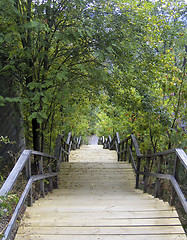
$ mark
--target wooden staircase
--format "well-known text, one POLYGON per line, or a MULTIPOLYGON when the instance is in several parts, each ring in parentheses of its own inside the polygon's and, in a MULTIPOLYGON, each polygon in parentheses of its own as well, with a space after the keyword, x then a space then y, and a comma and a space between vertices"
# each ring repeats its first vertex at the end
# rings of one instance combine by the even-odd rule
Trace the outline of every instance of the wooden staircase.
POLYGON ((70 157, 70 161, 62 163, 59 178, 59 189, 55 190, 44 198, 35 202, 32 207, 27 208, 22 222, 15 239, 20 240, 24 239, 31 240, 119 240, 123 239, 128 240, 145 240, 150 239, 161 240, 187 239, 178 217, 177 212, 168 204, 147 194, 143 194, 141 190, 135 189, 135 178, 134 173, 130 164, 126 162, 117 162, 117 156, 116 151, 111 151, 100 146, 94 145, 82 146, 80 150, 71 151, 70 157))

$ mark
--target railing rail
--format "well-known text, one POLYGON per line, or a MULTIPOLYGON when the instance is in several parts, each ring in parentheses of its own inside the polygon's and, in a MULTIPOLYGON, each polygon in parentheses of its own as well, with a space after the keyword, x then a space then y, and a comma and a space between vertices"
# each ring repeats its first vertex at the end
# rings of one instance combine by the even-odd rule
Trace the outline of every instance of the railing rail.
POLYGON ((142 175, 144 184, 143 188, 144 192, 147 192, 148 184, 148 177, 156 178, 155 187, 155 197, 160 197, 160 190, 161 186, 160 181, 162 179, 169 180, 172 186, 173 190, 171 195, 171 199, 170 204, 173 205, 175 200, 175 196, 177 195, 185 212, 187 213, 187 201, 183 192, 178 182, 179 176, 179 165, 180 163, 185 172, 187 172, 187 156, 183 149, 171 149, 166 151, 155 153, 145 155, 141 155, 138 143, 134 135, 129 135, 126 139, 120 140, 118 132, 112 139, 110 135, 107 139, 101 138, 106 140, 103 143, 103 148, 114 149, 117 151, 118 161, 126 161, 128 156, 129 163, 130 161, 133 167, 136 174, 136 188, 139 188, 140 182, 140 175, 142 175), (172 174, 162 173, 163 156, 171 155, 172 153, 175 157, 172 174), (157 172, 153 172, 150 169, 151 161, 154 162, 154 159, 158 159, 157 164, 157 172), (117 146, 114 148, 113 146, 117 146))
POLYGON ((69 161, 69 156, 71 149, 80 148, 81 141, 81 137, 76 139, 70 132, 66 142, 64 137, 59 135, 57 139, 56 149, 55 152, 55 156, 40 152, 31 150, 24 150, 20 156, 14 167, 0 190, 0 196, 5 196, 11 192, 24 168, 26 169, 26 176, 27 182, 24 190, 15 209, 10 221, 5 231, 2 239, 5 240, 9 239, 11 233, 14 227, 17 220, 19 214, 27 197, 28 199, 28 205, 31 206, 33 201, 32 192, 32 184, 37 181, 40 181, 40 192, 42 197, 46 196, 45 195, 44 180, 49 179, 48 183, 49 187, 49 191, 53 191, 53 188, 57 187, 57 177, 59 173, 60 167, 60 163, 63 161, 69 161), (33 175, 32 170, 31 156, 34 156, 34 161, 38 161, 38 167, 36 175, 33 175), (44 158, 47 159, 47 167, 48 169, 46 173, 44 173, 44 158), (56 178, 54 181, 54 177, 56 178))

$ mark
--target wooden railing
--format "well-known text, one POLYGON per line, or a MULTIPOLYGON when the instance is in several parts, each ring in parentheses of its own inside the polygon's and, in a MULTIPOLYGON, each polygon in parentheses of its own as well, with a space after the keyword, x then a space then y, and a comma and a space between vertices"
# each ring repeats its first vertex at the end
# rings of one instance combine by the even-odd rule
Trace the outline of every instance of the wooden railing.
POLYGON ((76 139, 74 136, 73 138, 70 132, 66 142, 64 137, 59 135, 57 141, 56 151, 54 156, 40 152, 31 150, 24 150, 20 156, 17 162, 0 190, 0 196, 5 196, 12 191, 13 187, 15 186, 18 181, 18 177, 23 173, 25 168, 26 176, 26 184, 23 192, 16 207, 9 223, 3 235, 3 240, 9 239, 11 233, 14 227, 17 220, 19 214, 26 199, 28 202, 28 206, 31 206, 33 202, 33 195, 32 186, 35 181, 40 181, 39 188, 40 194, 43 198, 45 196, 46 188, 50 191, 57 187, 57 177, 59 173, 61 161, 68 161, 71 148, 72 149, 80 148, 81 138, 76 139), (36 172, 33 172, 32 166, 38 166, 36 172), (48 181, 45 180, 48 179, 48 181))
POLYGON ((61 161, 62 162, 68 162, 69 160, 69 155, 71 150, 79 149, 81 144, 81 136, 78 138, 77 138, 70 133, 69 133, 66 141, 62 135, 58 135, 56 145, 55 153, 55 157, 59 159, 59 161, 57 165, 57 171, 59 171, 61 161))
POLYGON ((106 140, 104 137, 101 138, 104 148, 112 149, 117 151, 118 161, 127 161, 131 162, 133 167, 136 174, 136 188, 140 188, 140 184, 144 185, 143 186, 143 191, 147 192, 149 187, 153 191, 154 186, 154 196, 156 197, 163 198, 162 194, 163 180, 169 180, 172 186, 170 204, 174 206, 175 199, 177 195, 185 212, 187 213, 187 201, 185 196, 187 195, 187 156, 183 149, 172 149, 162 152, 144 155, 141 154, 139 148, 137 141, 134 135, 131 135, 124 140, 120 140, 119 134, 117 132, 112 139, 110 135, 106 140), (183 176, 183 180, 179 179, 183 176), (142 177, 140 180, 140 175, 142 177), (186 181, 184 185, 184 180, 186 181))

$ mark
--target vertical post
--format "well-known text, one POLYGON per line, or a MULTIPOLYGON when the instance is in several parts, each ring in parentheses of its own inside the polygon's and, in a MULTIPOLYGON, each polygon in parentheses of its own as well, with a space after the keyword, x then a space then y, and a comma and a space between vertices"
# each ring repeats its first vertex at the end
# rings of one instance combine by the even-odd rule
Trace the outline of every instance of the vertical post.
POLYGON ((76 139, 74 135, 73 140, 73 150, 76 150, 76 139))
POLYGON ((72 136, 70 131, 68 134, 67 143, 69 144, 72 136))
POLYGON ((111 143, 112 140, 109 134, 107 141, 108 143, 108 149, 111 150, 111 145, 112 141, 111 143))
POLYGON ((126 147, 125 156, 125 160, 126 162, 127 154, 128 142, 128 140, 126 140, 126 147))
POLYGON ((65 162, 65 154, 64 149, 65 151, 64 144, 64 140, 62 138, 61 142, 62 152, 62 162, 65 162))
MULTIPOLYGON (((158 198, 160 198, 161 193, 160 188, 160 184, 161 182, 159 178, 156 178, 155 192, 155 196, 153 197, 158 198)), ((158 165, 158 173, 161 173, 162 171, 163 156, 162 154, 159 158, 158 165)))
POLYGON ((137 159, 137 166, 136 179, 136 189, 140 188, 139 187, 139 175, 140 169, 141 159, 139 156, 137 159))
POLYGON ((66 162, 69 162, 69 152, 70 151, 69 147, 70 145, 65 143, 66 152, 68 153, 67 155, 66 153, 66 162))
POLYGON ((60 170, 60 165, 63 160, 62 159, 63 156, 61 155, 63 154, 62 151, 62 147, 60 147, 59 159, 58 157, 57 162, 57 166, 56 171, 59 172, 60 170))
MULTIPOLYGON (((147 191, 148 181, 148 175, 144 175, 145 179, 144 177, 144 193, 148 192, 147 191)), ((146 162, 145 171, 144 169, 145 174, 149 172, 149 169, 150 157, 148 157, 146 158, 146 162)))
POLYGON ((120 142, 119 144, 116 140, 116 144, 117 150, 116 148, 118 156, 118 161, 120 161, 120 152, 119 154, 120 148, 120 142))
MULTIPOLYGON (((178 156, 175 157, 175 161, 173 175, 175 178, 177 182, 178 180, 179 166, 179 161, 178 156)), ((173 206, 175 202, 176 193, 174 188, 173 187, 172 185, 171 196, 170 205, 173 206)))
MULTIPOLYGON (((132 153, 132 147, 133 143, 132 145, 133 142, 131 138, 131 142, 130 147, 132 153)), ((129 151, 129 164, 131 161, 131 155, 129 151)))
MULTIPOLYGON (((68 146, 64 140, 64 148, 67 153, 69 151, 68 146)), ((69 154, 65 153, 65 162, 68 162, 68 155, 69 154)))
MULTIPOLYGON (((41 196, 44 197, 45 197, 44 181, 45 180, 42 180, 44 179, 40 180, 40 186, 41 196)), ((42 176, 43 172, 43 156, 41 156, 39 162, 39 174, 41 174, 42 176)))
POLYGON ((123 155, 124 157, 124 151, 123 153, 124 149, 124 142, 120 143, 122 144, 121 152, 122 150, 121 157, 121 161, 124 161, 123 155))
MULTIPOLYGON (((28 181, 32 175, 31 170, 31 159, 29 158, 26 165, 26 177, 28 181)), ((29 190, 28 198, 27 202, 28 206, 32 206, 32 186, 30 192, 29 190)))
MULTIPOLYGON (((51 177, 49 179, 49 191, 52 192, 53 190, 53 181, 51 177)), ((49 168, 48 166, 49 170, 49 173, 53 172, 52 171, 51 164, 49 161, 49 168)))

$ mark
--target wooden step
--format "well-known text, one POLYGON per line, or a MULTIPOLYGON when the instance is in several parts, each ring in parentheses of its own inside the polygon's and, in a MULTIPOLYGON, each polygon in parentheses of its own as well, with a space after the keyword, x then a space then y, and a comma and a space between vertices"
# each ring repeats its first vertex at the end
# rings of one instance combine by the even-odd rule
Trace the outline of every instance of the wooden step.
POLYGON ((186 240, 186 237, 182 234, 180 235, 179 233, 177 236, 174 234, 163 234, 149 235, 145 234, 139 235, 130 235, 124 234, 126 235, 118 234, 119 235, 112 234, 108 234, 102 235, 95 233, 94 235, 92 234, 82 235, 84 234, 74 235, 51 235, 53 234, 47 235, 29 235, 29 232, 26 236, 26 234, 21 234, 16 237, 17 240, 27 239, 30 240, 186 240))
POLYGON ((66 163, 62 163, 61 170, 59 177, 59 188, 50 193, 43 199, 42 198, 35 202, 31 208, 27 208, 22 222, 15 239, 19 240, 23 239, 38 240, 119 240, 123 239, 128 240, 166 240, 187 239, 178 217, 176 210, 168 204, 147 194, 143 194, 141 190, 135 189, 135 176, 130 164, 127 162, 117 162, 117 157, 116 152, 102 149, 102 146, 84 146, 79 150, 71 151, 70 162, 66 163))

